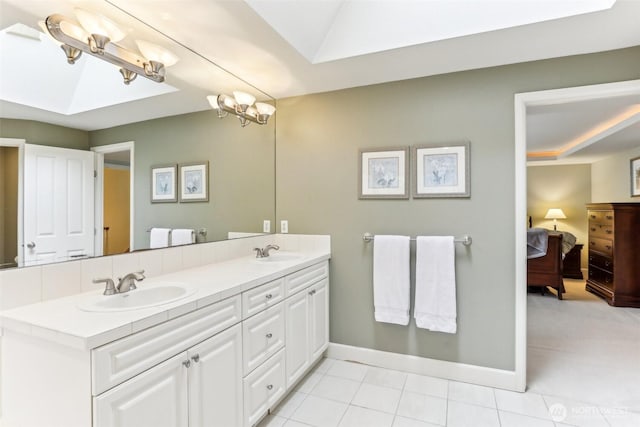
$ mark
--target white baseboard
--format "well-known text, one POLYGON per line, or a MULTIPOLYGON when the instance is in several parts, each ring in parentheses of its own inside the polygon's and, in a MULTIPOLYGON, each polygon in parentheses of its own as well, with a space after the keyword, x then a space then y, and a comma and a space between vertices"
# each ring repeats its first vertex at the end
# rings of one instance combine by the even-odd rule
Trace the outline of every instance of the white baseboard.
POLYGON ((439 360, 409 355, 394 353, 371 349, 340 344, 330 343, 327 352, 327 357, 343 360, 347 360, 394 370, 436 377, 463 382, 521 392, 525 391, 519 387, 515 371, 511 371, 453 362, 439 360))

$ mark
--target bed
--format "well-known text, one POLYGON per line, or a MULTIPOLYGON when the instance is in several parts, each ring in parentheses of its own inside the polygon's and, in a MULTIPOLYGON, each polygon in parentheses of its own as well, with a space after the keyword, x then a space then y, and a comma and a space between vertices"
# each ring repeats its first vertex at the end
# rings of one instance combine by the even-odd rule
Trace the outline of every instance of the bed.
POLYGON ((565 292, 563 280, 563 234, 548 234, 547 239, 546 254, 533 258, 529 258, 527 264, 527 285, 530 290, 538 288, 544 295, 547 286, 555 289, 559 300, 562 300, 562 294, 565 292))

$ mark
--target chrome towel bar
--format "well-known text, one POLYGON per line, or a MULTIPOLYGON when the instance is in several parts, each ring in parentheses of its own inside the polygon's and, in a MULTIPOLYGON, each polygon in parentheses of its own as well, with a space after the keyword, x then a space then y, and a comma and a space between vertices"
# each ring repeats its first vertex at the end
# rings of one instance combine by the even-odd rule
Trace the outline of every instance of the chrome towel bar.
MULTIPOLYGON (((457 243, 461 243, 465 246, 470 246, 472 243, 472 237, 469 235, 465 235, 461 238, 457 238, 453 241, 457 243)), ((364 242, 370 242, 374 240, 375 235, 367 232, 368 233, 364 233, 363 238, 364 242)), ((415 241, 417 239, 415 238, 410 238, 411 241, 415 241)))

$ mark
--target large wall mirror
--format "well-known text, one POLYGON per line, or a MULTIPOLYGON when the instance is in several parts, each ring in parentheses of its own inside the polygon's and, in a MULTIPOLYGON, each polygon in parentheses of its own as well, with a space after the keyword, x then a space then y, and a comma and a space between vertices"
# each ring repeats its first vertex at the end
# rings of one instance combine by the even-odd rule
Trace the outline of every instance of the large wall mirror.
POLYGON ((208 103, 206 96, 241 91, 254 95, 258 101, 275 104, 269 95, 228 73, 211 61, 153 28, 128 9, 126 1, 117 7, 106 1, 38 0, 0 0, 0 269, 148 249, 151 228, 193 229, 197 244, 264 232, 264 220, 275 223, 275 119, 264 125, 252 124, 243 128, 231 114, 221 120, 208 103), (117 44, 135 52, 137 38, 159 45, 175 54, 179 61, 166 69, 166 82, 157 83, 140 76, 126 86, 116 66, 83 53, 75 64, 68 64, 64 52, 37 25, 52 13, 74 18, 78 7, 116 22, 127 35, 117 44), (190 197, 184 192, 185 182, 204 176, 207 184, 206 197, 190 197), (80 238, 90 241, 81 248, 74 242, 80 238), (167 180, 176 183, 173 194, 167 180))

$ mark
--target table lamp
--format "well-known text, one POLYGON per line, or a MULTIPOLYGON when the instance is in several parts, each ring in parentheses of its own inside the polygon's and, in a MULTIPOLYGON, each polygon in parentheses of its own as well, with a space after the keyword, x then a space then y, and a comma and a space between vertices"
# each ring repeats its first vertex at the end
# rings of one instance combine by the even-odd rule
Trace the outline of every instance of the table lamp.
POLYGON ((557 231, 557 219, 565 219, 567 218, 562 209, 558 208, 552 208, 550 209, 549 209, 544 218, 547 219, 553 219, 554 223, 554 231, 557 231))

